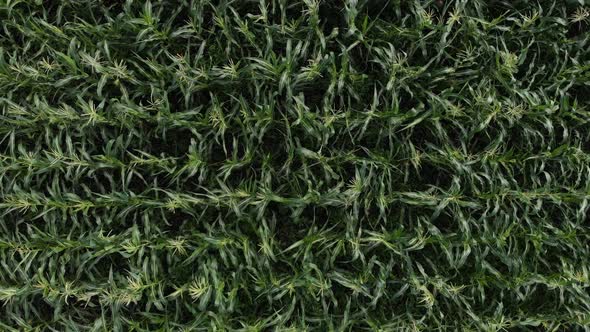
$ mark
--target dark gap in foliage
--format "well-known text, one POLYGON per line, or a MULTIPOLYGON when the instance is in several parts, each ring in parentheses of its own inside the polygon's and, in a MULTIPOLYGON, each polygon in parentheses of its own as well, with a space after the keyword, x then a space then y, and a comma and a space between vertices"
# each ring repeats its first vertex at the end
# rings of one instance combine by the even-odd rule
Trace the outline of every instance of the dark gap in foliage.
POLYGON ((327 82, 321 79, 317 79, 302 87, 300 91, 296 91, 303 94, 305 105, 309 107, 312 110, 321 110, 324 102, 326 93, 328 88, 327 82))
POLYGON ((43 296, 34 295, 28 304, 34 306, 34 317, 29 317, 29 319, 34 318, 32 319, 36 321, 47 322, 52 320, 54 313, 54 307, 52 303, 47 303, 49 302, 41 297, 43 296))
POLYGON ((223 138, 219 137, 214 138, 214 137, 209 138, 212 142, 210 151, 207 159, 209 163, 213 165, 217 165, 221 166, 224 161, 231 160, 234 153, 237 153, 237 156, 240 157, 244 156, 245 148, 242 144, 238 143, 236 147, 238 151, 234 151, 233 140, 232 134, 226 133, 223 138))
MULTIPOLYGON (((205 231, 204 224, 196 217, 201 214, 196 211, 186 211, 178 209, 170 211, 162 210, 164 220, 163 221, 165 224, 160 227, 165 234, 169 236, 179 235, 180 236, 192 233, 196 231, 203 232, 205 231)), ((157 220, 158 218, 153 218, 157 220)))
POLYGON ((508 11, 514 10, 517 11, 523 8, 523 4, 525 4, 528 0, 517 0, 513 1, 503 0, 491 0, 485 3, 478 2, 474 2, 474 4, 479 5, 481 4, 486 10, 487 18, 493 18, 500 17, 508 11))
POLYGON ((117 273, 128 270, 130 265, 130 261, 119 253, 115 252, 110 254, 99 257, 92 257, 92 260, 88 259, 79 269, 82 273, 80 279, 86 281, 99 283, 108 280, 109 272, 112 268, 114 273, 117 273))
POLYGON ((148 144, 148 150, 150 154, 157 156, 184 157, 188 152, 191 140, 194 136, 189 129, 171 129, 166 132, 165 135, 157 135, 151 138, 148 144))
POLYGON ((268 157, 270 162, 274 169, 280 169, 287 162, 288 156, 288 142, 281 124, 281 129, 277 126, 271 127, 265 134, 262 141, 256 148, 256 153, 257 157, 253 161, 253 166, 256 165, 260 166, 264 164, 262 161, 268 157))
MULTIPOLYGON (((409 9, 408 6, 409 2, 397 0, 376 0, 368 2, 363 8, 362 11, 368 18, 369 23, 379 20, 379 22, 396 22, 399 18, 396 13, 396 11, 405 11, 409 9)), ((363 15, 359 15, 361 19, 365 20, 364 19, 363 15)), ((361 26, 359 21, 358 26, 361 26)))
POLYGON ((123 5, 125 4, 125 0, 101 0, 102 4, 107 7, 107 9, 113 10, 115 12, 121 12, 123 9, 123 5))
POLYGON ((440 213, 436 218, 431 221, 433 225, 437 227, 443 235, 454 234, 452 233, 457 233, 458 229, 458 222, 450 209, 447 208, 440 213))
MULTIPOLYGON (((428 161, 424 161, 420 166, 419 172, 415 173, 416 177, 414 177, 412 182, 410 182, 409 190, 413 190, 424 191, 429 189, 431 185, 434 185, 441 188, 445 189, 450 187, 453 178, 452 173, 447 171, 440 165, 435 164, 428 161)), ((414 174, 415 170, 411 169, 411 174, 414 174)))
POLYGON ((346 22, 341 12, 341 8, 338 6, 334 6, 333 1, 321 1, 319 6, 319 10, 320 24, 323 29, 323 34, 326 36, 330 35, 334 29, 339 29, 339 33, 344 33, 344 29, 346 26, 346 22))
MULTIPOLYGON (((489 150, 494 142, 497 138, 499 134, 495 128, 486 128, 486 130, 481 131, 472 135, 467 146, 468 150, 468 153, 474 154, 478 154, 489 150)), ((456 136, 455 142, 461 142, 463 137, 456 136)), ((454 132, 458 135, 458 130, 454 132)))
POLYGON ((300 239, 301 231, 305 229, 303 226, 302 222, 298 222, 294 220, 288 216, 284 216, 283 218, 277 218, 277 226, 275 230, 274 237, 278 241, 281 248, 285 249, 300 239))

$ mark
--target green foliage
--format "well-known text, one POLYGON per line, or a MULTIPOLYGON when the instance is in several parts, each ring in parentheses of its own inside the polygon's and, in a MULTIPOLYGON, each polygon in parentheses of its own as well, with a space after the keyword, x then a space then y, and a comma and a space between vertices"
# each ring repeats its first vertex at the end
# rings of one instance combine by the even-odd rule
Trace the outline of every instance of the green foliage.
POLYGON ((0 330, 31 331, 407 331, 587 330, 590 325, 590 235, 588 211, 590 192, 590 12, 587 1, 379 0, 181 0, 177 1, 97 0, 0 0, 0 330))

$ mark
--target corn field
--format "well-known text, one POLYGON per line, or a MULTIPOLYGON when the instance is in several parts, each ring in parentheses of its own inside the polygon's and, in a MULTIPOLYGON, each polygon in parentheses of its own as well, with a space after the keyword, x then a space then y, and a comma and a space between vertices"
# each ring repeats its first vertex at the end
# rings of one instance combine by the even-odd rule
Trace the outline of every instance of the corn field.
POLYGON ((590 2, 580 0, 47 0, 0 0, 0 331, 590 331, 590 2))

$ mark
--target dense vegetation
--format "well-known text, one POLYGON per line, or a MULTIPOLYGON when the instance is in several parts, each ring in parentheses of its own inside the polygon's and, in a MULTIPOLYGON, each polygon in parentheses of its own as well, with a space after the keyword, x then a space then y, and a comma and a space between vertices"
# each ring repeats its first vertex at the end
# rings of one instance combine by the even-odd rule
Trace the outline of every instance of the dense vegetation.
POLYGON ((590 9, 584 1, 384 0, 186 0, 172 1, 62 0, 0 0, 0 329, 8 331, 210 331, 503 330, 585 330, 590 326, 590 235, 588 210, 590 195, 590 9))

